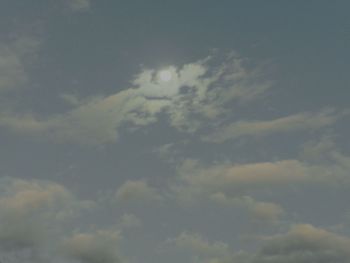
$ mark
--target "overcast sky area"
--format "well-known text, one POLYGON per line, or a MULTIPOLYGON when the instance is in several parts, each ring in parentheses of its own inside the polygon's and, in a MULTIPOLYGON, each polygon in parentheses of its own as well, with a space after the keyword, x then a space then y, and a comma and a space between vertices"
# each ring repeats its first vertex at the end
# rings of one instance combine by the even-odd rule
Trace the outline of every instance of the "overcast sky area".
POLYGON ((329 1, 239 1, 179 0, 175 1, 59 0, 0 0, 0 263, 322 263, 350 263, 350 71, 350 2, 345 0, 329 1))

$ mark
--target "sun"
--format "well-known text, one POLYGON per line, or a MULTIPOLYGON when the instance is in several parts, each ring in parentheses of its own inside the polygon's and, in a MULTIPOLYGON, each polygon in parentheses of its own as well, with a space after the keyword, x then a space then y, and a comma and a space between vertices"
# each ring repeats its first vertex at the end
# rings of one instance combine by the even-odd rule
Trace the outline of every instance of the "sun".
POLYGON ((160 81, 165 82, 169 82, 172 78, 172 74, 170 70, 161 70, 158 75, 160 81))

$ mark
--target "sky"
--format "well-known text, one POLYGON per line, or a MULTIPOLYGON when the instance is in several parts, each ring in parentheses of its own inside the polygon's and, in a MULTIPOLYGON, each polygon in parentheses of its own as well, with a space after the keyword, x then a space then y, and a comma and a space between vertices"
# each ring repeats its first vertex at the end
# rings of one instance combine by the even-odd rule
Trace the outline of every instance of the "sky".
POLYGON ((330 1, 238 1, 180 0, 176 1, 56 0, 19 1, 1 0, 0 5, 0 263, 7 263, 260 263, 350 263, 350 142, 350 85, 350 33, 349 2, 344 0, 330 1))

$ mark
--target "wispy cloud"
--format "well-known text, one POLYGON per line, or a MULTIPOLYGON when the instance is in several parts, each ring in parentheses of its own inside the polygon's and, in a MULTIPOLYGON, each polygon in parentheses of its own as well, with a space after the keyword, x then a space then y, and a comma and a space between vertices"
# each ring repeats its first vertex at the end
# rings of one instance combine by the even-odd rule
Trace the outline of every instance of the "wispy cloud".
POLYGON ((209 165, 193 160, 186 160, 178 169, 178 178, 170 183, 170 187, 176 199, 180 202, 189 205, 204 201, 211 200, 224 205, 241 205, 257 215, 264 217, 263 210, 266 211, 266 219, 270 213, 271 219, 276 219, 283 214, 283 210, 275 204, 249 198, 263 189, 270 189, 271 193, 275 189, 281 189, 288 190, 291 185, 324 185, 336 187, 349 185, 348 174, 350 170, 349 163, 349 156, 345 156, 337 151, 329 152, 328 162, 321 161, 308 163, 310 162, 298 160, 285 160, 270 162, 264 162, 240 164, 236 164, 228 163, 209 165))
POLYGON ((67 0, 67 3, 69 7, 71 10, 76 12, 85 11, 90 9, 90 4, 91 6, 90 0, 67 0))
POLYGON ((168 69, 172 76, 171 80, 167 82, 159 80, 156 70, 145 70, 135 77, 133 81, 134 87, 126 89, 115 94, 105 97, 97 97, 76 106, 73 110, 46 118, 32 114, 23 114, 9 111, 0 114, 0 125, 14 132, 48 138, 60 142, 74 142, 93 145, 111 143, 118 140, 121 127, 125 125, 137 128, 157 122, 160 113, 166 114, 171 126, 183 132, 194 132, 204 125, 210 120, 219 118, 228 113, 230 108, 229 103, 238 100, 250 100, 266 90, 270 86, 262 81, 261 85, 256 84, 256 78, 261 77, 255 71, 243 70, 239 58, 228 57, 223 61, 214 63, 211 58, 184 65, 178 68, 172 66, 168 69))
POLYGON ((222 143, 228 140, 237 138, 243 136, 248 136, 259 137, 266 136, 278 133, 288 133, 293 132, 314 130, 334 124, 338 120, 344 115, 331 109, 327 109, 322 111, 314 113, 308 112, 291 115, 271 120, 238 121, 223 127, 219 128, 219 130, 211 134, 201 137, 205 141, 218 143, 222 143))

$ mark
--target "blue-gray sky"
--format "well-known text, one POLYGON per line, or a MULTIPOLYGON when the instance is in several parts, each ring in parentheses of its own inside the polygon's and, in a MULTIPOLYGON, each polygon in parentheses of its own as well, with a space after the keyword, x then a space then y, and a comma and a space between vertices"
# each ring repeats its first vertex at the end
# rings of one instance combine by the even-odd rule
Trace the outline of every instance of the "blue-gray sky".
POLYGON ((350 147, 348 136, 350 129, 350 77, 350 25, 348 1, 198 1, 192 0, 178 1, 52 0, 23 1, 2 0, 0 4, 0 262, 166 263, 277 263, 350 262, 350 188, 350 147))

